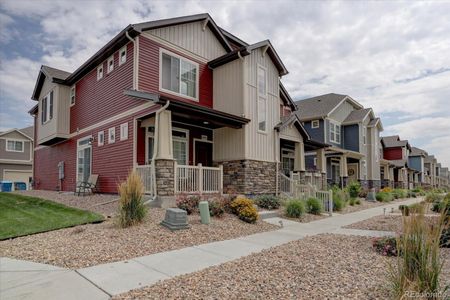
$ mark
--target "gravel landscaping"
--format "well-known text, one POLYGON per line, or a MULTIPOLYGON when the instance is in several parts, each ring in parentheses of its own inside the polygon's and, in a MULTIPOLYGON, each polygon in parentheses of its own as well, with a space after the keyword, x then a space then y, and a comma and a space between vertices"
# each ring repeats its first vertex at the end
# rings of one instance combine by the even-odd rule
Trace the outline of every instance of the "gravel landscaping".
POLYGON ((119 196, 116 194, 97 194, 82 196, 77 196, 72 192, 62 192, 39 190, 30 190, 28 191, 20 191, 14 192, 19 194, 51 200, 65 205, 85 210, 88 210, 102 214, 105 216, 112 216, 116 214, 117 210, 119 196))
POLYGON ((212 218, 210 226, 201 224, 199 215, 193 215, 189 216, 190 229, 172 232, 158 224, 164 219, 165 210, 152 208, 142 224, 124 229, 118 228, 114 223, 114 219, 110 219, 100 224, 90 224, 12 239, 0 242, 0 256, 27 260, 71 268, 80 268, 109 262, 118 261, 165 251, 173 250, 200 244, 235 238, 256 233, 278 229, 278 227, 259 220, 256 224, 248 224, 231 215, 226 214, 221 218, 212 218))
POLYGON ((355 204, 354 206, 347 205, 342 211, 336 213, 343 214, 351 213, 375 207, 387 205, 405 201, 406 200, 408 200, 408 198, 404 198, 406 199, 397 199, 393 201, 389 202, 369 201, 363 200, 365 199, 360 199, 361 203, 360 205, 355 204))
MULTIPOLYGON (((367 230, 388 231, 392 231, 398 233, 402 231, 402 215, 382 215, 380 216, 372 217, 372 218, 355 223, 348 225, 343 228, 360 229, 367 230)), ((439 215, 432 217, 425 217, 431 222, 433 221, 437 222, 439 219, 439 215)))
MULTIPOLYGON (((227 263, 190 274, 179 276, 142 289, 135 290, 112 298, 115 299, 251 299, 387 299, 391 298, 387 289, 386 277, 387 263, 395 259, 382 256, 376 253, 371 246, 372 238, 326 234, 308 237, 227 263)), ((442 254, 447 260, 444 268, 443 281, 450 284, 449 264, 450 254, 449 249, 443 249, 442 254)))

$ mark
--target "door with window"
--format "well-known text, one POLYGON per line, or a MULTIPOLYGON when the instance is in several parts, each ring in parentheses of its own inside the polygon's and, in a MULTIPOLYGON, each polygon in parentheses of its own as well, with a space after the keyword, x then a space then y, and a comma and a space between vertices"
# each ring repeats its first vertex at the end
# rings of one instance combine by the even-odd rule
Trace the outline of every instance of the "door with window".
POLYGON ((356 163, 351 163, 353 164, 348 164, 348 182, 357 181, 359 177, 358 174, 358 164, 356 163))
POLYGON ((282 169, 284 174, 289 177, 290 176, 290 172, 294 170, 294 161, 295 157, 294 150, 288 149, 282 149, 281 153, 282 153, 281 161, 282 163, 282 169))
POLYGON ((195 165, 202 164, 202 166, 212 166, 212 157, 213 145, 211 142, 207 141, 195 140, 194 144, 195 150, 195 162, 194 160, 195 165))
POLYGON ((87 182, 89 177, 91 174, 92 156, 92 152, 91 137, 87 137, 78 141, 77 152, 77 181, 87 182))
POLYGON ((331 165, 332 177, 331 177, 333 184, 335 184, 339 185, 340 183, 340 167, 339 163, 335 162, 334 161, 331 165))

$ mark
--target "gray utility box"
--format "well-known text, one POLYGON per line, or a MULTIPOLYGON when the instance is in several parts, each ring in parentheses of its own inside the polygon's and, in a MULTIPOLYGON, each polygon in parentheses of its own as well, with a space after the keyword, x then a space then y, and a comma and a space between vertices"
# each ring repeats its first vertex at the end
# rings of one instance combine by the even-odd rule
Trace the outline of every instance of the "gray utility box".
POLYGON ((177 208, 169 208, 166 210, 165 219, 161 222, 161 226, 162 225, 173 231, 174 230, 187 229, 190 227, 187 221, 187 212, 184 210, 177 208))

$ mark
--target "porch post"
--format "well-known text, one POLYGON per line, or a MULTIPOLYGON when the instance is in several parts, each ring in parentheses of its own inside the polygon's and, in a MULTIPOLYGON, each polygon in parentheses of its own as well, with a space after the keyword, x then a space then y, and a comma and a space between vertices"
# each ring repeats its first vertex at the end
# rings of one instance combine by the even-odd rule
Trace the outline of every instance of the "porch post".
POLYGON ((304 147, 304 143, 302 142, 298 142, 296 143, 295 144, 295 149, 294 166, 294 170, 297 171, 305 171, 305 162, 304 147))
POLYGON ((173 159, 172 140, 172 132, 171 111, 165 110, 159 114, 156 121, 157 125, 155 129, 157 130, 156 135, 156 139, 158 139, 156 142, 157 146, 156 153, 156 159, 173 159))
POLYGON ((327 166, 325 154, 325 149, 323 148, 316 150, 316 159, 317 157, 316 165, 317 163, 316 167, 321 173, 321 182, 322 189, 326 189, 327 185, 327 166))
POLYGON ((347 182, 344 182, 347 177, 348 177, 347 162, 347 156, 344 154, 343 154, 340 159, 340 169, 341 185, 342 188, 347 185, 347 182))

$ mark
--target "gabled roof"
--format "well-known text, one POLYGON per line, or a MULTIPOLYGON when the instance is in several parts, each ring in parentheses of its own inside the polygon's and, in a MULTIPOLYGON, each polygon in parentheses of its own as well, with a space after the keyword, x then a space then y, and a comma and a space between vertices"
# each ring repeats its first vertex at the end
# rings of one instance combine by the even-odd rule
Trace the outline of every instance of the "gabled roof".
POLYGON ((409 156, 421 156, 426 157, 428 155, 426 151, 422 149, 415 147, 411 147, 411 150, 409 156))
POLYGON ((433 156, 435 155, 429 155, 425 157, 424 162, 427 163, 436 163, 437 161, 435 157, 433 156))
POLYGON ((297 108, 297 106, 290 96, 283 84, 282 85, 281 80, 279 85, 280 91, 280 97, 284 104, 290 107, 292 111, 296 110, 297 108))
POLYGON ((391 163, 396 167, 402 168, 403 167, 407 167, 408 165, 406 160, 390 160, 391 163))
POLYGON ((406 147, 410 150, 410 146, 407 140, 400 140, 400 137, 397 135, 393 135, 395 136, 386 136, 381 138, 381 142, 382 142, 385 148, 402 147, 406 147))
POLYGON ((324 118, 328 116, 332 112, 342 103, 345 101, 349 101, 356 109, 362 109, 363 107, 353 99, 347 95, 338 94, 332 93, 322 95, 297 101, 295 103, 297 104, 298 110, 297 114, 302 121, 320 118, 324 118))
POLYGON ((5 131, 0 133, 0 137, 1 136, 14 132, 18 132, 18 133, 32 141, 33 141, 34 135, 34 128, 35 127, 31 126, 29 127, 28 127, 20 129, 14 128, 10 130, 5 131))
POLYGON ((385 130, 384 129, 380 118, 378 117, 373 119, 369 122, 368 127, 373 127, 377 126, 380 130, 381 131, 385 130))
POLYGON ((353 110, 347 117, 343 122, 344 126, 346 124, 350 124, 360 122, 362 122, 371 112, 373 117, 373 112, 371 108, 365 108, 363 109, 353 110))
POLYGON ((310 136, 305 129, 298 118, 295 113, 290 114, 292 115, 283 118, 281 122, 276 125, 274 129, 278 131, 279 131, 288 126, 292 124, 296 127, 302 136, 304 140, 310 140, 311 138, 310 136))
POLYGON ((38 100, 38 98, 45 80, 45 78, 47 78, 51 81, 57 83, 64 83, 67 78, 72 74, 69 72, 54 68, 44 65, 42 65, 40 69, 39 73, 33 92, 31 99, 36 100, 38 100))

